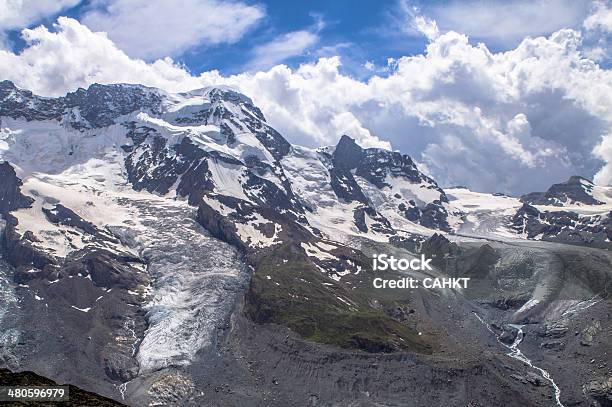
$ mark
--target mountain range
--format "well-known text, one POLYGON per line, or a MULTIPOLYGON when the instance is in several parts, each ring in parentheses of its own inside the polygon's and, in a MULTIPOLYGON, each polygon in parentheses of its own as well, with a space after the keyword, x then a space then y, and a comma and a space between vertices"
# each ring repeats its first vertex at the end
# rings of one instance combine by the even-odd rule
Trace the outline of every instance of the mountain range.
POLYGON ((40 97, 5 80, 0 85, 0 213, 3 219, 0 270, 0 364, 14 371, 30 370, 57 382, 70 383, 130 405, 402 405, 409 396, 415 405, 610 405, 612 398, 610 311, 612 215, 612 189, 579 177, 521 197, 475 192, 463 187, 442 188, 408 155, 378 148, 363 148, 346 134, 335 145, 312 149, 291 144, 267 122, 261 110, 246 96, 229 87, 212 87, 178 94, 131 84, 93 85, 57 98, 40 97), (471 277, 469 290, 418 290, 411 292, 372 289, 371 255, 383 252, 411 257, 423 252, 434 259, 435 276, 471 277))

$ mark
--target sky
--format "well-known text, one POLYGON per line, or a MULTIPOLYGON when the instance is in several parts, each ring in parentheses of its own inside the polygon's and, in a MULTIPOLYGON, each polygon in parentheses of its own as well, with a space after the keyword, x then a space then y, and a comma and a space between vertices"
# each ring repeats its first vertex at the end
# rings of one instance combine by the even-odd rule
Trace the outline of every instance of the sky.
POLYGON ((411 155, 421 168, 445 186, 464 184, 475 190, 519 194, 544 189, 577 173, 605 185, 612 184, 612 0, 568 0, 332 1, 119 0, 0 0, 0 77, 43 96, 57 96, 94 83, 140 83, 173 92, 217 85, 232 85, 255 100, 270 124, 293 143, 312 147, 335 144, 342 134, 348 134, 364 146, 389 148, 411 155))

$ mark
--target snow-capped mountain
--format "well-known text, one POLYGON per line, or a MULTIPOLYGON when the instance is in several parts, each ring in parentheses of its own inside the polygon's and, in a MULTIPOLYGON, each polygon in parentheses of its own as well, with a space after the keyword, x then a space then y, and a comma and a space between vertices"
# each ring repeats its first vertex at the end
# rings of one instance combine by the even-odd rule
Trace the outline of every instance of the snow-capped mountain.
MULTIPOLYGON (((313 150, 291 145, 277 132, 267 124, 261 112, 247 97, 227 88, 211 88, 180 94, 169 94, 159 90, 130 85, 93 86, 56 99, 42 98, 16 88, 9 81, 1 84, 4 151, 3 158, 25 173, 39 172, 54 173, 91 158, 107 159, 111 154, 113 162, 123 167, 128 182, 137 190, 188 197, 190 203, 208 202, 231 197, 259 208, 270 208, 307 226, 312 225, 328 236, 341 229, 345 234, 379 234, 384 237, 415 225, 433 229, 449 230, 446 196, 433 180, 420 172, 410 157, 381 149, 363 149, 347 136, 343 136, 335 148, 313 150)), ((254 239, 258 232, 254 229, 250 237, 254 239)))
POLYGON ((608 187, 597 186, 591 181, 579 176, 572 176, 567 181, 552 185, 547 191, 542 193, 536 192, 525 195, 521 197, 521 202, 536 205, 544 205, 564 207, 570 206, 595 205, 610 205, 612 202, 612 189, 608 187))
MULTIPOLYGON (((96 350, 89 360, 103 359, 102 369, 110 380, 126 383, 169 366, 190 364, 197 353, 212 346, 216 330, 225 322, 251 268, 262 268, 260 262, 272 253, 290 246, 300 257, 286 262, 300 261, 328 280, 328 294, 346 312, 362 307, 347 289, 357 283, 364 265, 363 255, 346 244, 353 237, 367 237, 385 241, 401 229, 432 233, 437 228, 448 230, 445 194, 433 180, 420 173, 409 156, 377 149, 363 149, 345 135, 336 147, 313 150, 291 145, 266 122, 264 116, 249 98, 229 88, 208 88, 180 94, 134 85, 93 85, 59 98, 42 98, 5 81, 0 84, 0 135, 1 179, 4 257, 15 269, 13 279, 31 294, 29 312, 38 313, 41 307, 70 315, 76 323, 63 323, 66 336, 82 338, 74 346, 88 350, 88 335, 79 331, 91 319, 121 340, 96 339, 96 350), (210 264, 210 274, 193 274, 194 265, 210 264), (121 318, 105 318, 109 305, 121 318), (213 237, 201 236, 195 231, 202 225, 213 237), (230 245, 210 246, 215 236, 230 245), (203 258, 197 254, 209 247, 215 253, 203 258), (247 255, 243 264, 234 248, 247 255), (170 272, 162 270, 182 259, 170 272), (232 260, 220 271, 217 264, 232 260)), ((42 372, 51 374, 60 367, 50 363, 42 372)), ((100 368, 81 361, 92 373, 100 368)), ((391 347, 405 347, 396 338, 391 347)))
MULTIPOLYGON (((256 368, 240 364, 262 356, 250 346, 274 337, 274 355, 301 354, 310 355, 308 346, 279 351, 291 334, 254 335, 254 324, 274 324, 312 342, 371 353, 407 351, 427 356, 441 347, 453 352, 474 338, 449 335, 462 327, 447 310, 469 310, 453 296, 419 293, 413 298, 370 298, 371 254, 377 250, 421 249, 436 258, 438 267, 453 267, 452 272, 485 273, 505 265, 501 254, 489 246, 472 251, 453 242, 461 235, 503 239, 536 239, 607 245, 611 235, 610 190, 577 178, 554 186, 545 193, 519 198, 473 192, 465 188, 444 189, 422 172, 412 158, 399 152, 361 146, 344 134, 336 145, 314 149, 293 145, 271 127, 251 99, 228 87, 212 87, 176 94, 138 85, 93 85, 58 98, 39 97, 4 80, 0 85, 0 209, 3 221, 0 272, 0 295, 1 357, 9 367, 27 369, 137 405, 182 405, 196 403, 213 391, 220 405, 232 405, 238 396, 225 391, 222 383, 200 394, 198 390, 230 374, 244 379, 246 388, 261 388, 260 379, 277 387, 279 380, 255 375, 256 368), (41 356, 43 348, 61 357, 41 356), (237 353, 228 360, 227 348, 237 353)), ((534 310, 520 307, 532 300, 546 303, 534 293, 511 289, 501 298, 482 300, 487 304, 517 304, 515 319, 533 318, 534 310)), ((421 376, 446 380, 446 372, 455 369, 453 360, 443 371, 431 370, 421 376)), ((286 388, 284 403, 290 403, 294 388, 286 388)), ((324 360, 342 360, 347 355, 330 354, 324 360)), ((323 376, 313 375, 314 382, 328 382, 323 376)), ((279 371, 280 362, 264 371, 279 371)), ((501 404, 496 395, 486 401, 501 404)), ((270 405, 263 395, 259 405, 270 405)))

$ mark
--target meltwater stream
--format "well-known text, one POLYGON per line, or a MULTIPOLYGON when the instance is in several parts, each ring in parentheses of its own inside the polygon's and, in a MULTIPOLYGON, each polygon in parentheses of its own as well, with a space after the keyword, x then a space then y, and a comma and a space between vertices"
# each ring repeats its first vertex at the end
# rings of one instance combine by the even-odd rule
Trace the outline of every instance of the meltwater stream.
POLYGON ((512 327, 518 330, 517 336, 512 344, 508 345, 500 341, 499 338, 484 319, 474 312, 475 317, 488 328, 487 329, 496 336, 497 341, 510 350, 510 351, 507 355, 526 364, 540 373, 542 377, 551 383, 555 393, 555 400, 558 407, 566 407, 560 402, 561 391, 557 384, 553 380, 549 372, 533 364, 533 362, 523 354, 519 347, 524 337, 523 329, 523 325, 508 324, 512 327))
POLYGON ((550 375, 547 371, 539 367, 534 365, 530 359, 526 357, 518 347, 524 338, 524 334, 522 329, 524 325, 520 325, 508 324, 518 330, 517 335, 513 343, 509 347, 510 351, 509 356, 525 363, 534 369, 539 371, 543 378, 549 381, 553 387, 555 392, 555 399, 558 406, 564 407, 560 400, 561 391, 550 375))

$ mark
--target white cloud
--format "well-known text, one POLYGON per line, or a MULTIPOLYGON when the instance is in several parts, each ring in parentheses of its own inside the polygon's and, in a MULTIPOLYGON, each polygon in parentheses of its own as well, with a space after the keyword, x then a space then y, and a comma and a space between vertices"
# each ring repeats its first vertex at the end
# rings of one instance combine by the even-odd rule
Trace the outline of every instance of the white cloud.
MULTIPOLYGON (((489 1, 469 0, 465 1, 451 0, 450 2, 436 3, 430 6, 424 6, 422 12, 437 22, 437 26, 442 32, 449 31, 457 31, 478 39, 505 45, 515 45, 527 36, 533 36, 546 35, 562 28, 571 28, 580 25, 585 16, 588 0, 499 0, 489 1)), ((418 23, 421 18, 421 26, 428 21, 425 17, 412 18, 409 13, 409 23, 418 23)), ((410 8, 411 1, 402 0, 404 10, 410 8)))
POLYGON ((424 35, 427 39, 435 39, 439 34, 439 30, 436 21, 422 15, 419 8, 410 4, 407 0, 403 0, 399 2, 402 19, 399 23, 402 30, 410 34, 416 34, 416 33, 424 35), (407 25, 405 20, 409 23, 407 25))
POLYGON ((366 83, 341 73, 339 57, 322 58, 294 69, 280 64, 264 71, 224 77, 214 70, 195 77, 168 58, 148 63, 128 57, 103 34, 93 33, 75 20, 60 18, 55 33, 42 28, 23 31, 29 45, 18 55, 0 50, 0 76, 41 94, 56 95, 96 82, 132 82, 179 91, 215 84, 232 84, 254 99, 273 126, 292 142, 314 146, 335 143, 343 132, 370 146, 390 146, 410 154, 443 184, 467 184, 479 190, 521 193, 545 188, 574 174, 594 177, 601 183, 612 183, 612 72, 583 57, 580 31, 561 30, 548 37, 526 38, 516 48, 494 54, 484 44, 471 45, 465 35, 449 31, 432 40, 423 54, 399 58, 391 62, 393 69, 383 76, 373 76, 366 83))
POLYGON ((610 2, 602 1, 595 1, 592 7, 593 9, 590 15, 584 20, 583 25, 587 30, 601 30, 607 32, 612 32, 612 5, 610 2))
POLYGON ((599 170, 595 176, 595 182, 600 184, 607 185, 612 185, 612 133, 602 136, 601 142, 594 147, 593 153, 603 161, 605 162, 605 165, 599 170))
POLYGON ((591 6, 591 13, 583 23, 585 34, 586 43, 585 52, 593 59, 599 61, 604 60, 610 56, 610 44, 612 41, 612 4, 608 1, 594 1, 591 6))
POLYGON ((0 30, 5 30, 25 27, 45 17, 54 15, 65 9, 72 7, 78 4, 81 0, 0 0, 0 30))
POLYGON ((176 65, 169 59, 161 59, 149 64, 143 61, 132 59, 116 47, 112 41, 103 33, 94 33, 74 19, 60 17, 55 27, 56 32, 52 32, 43 26, 22 31, 22 35, 28 46, 18 54, 0 50, 0 77, 11 80, 20 86, 41 94, 56 96, 79 87, 86 87, 92 83, 133 82, 175 90, 184 90, 201 86, 201 80, 193 77, 182 68, 176 65))
POLYGON ((267 43, 258 46, 254 48, 252 58, 245 66, 249 70, 254 71, 256 70, 267 69, 292 57, 302 55, 319 41, 319 36, 315 33, 305 30, 286 33, 267 43))
POLYGON ((251 28, 264 17, 265 13, 262 7, 250 5, 240 2, 224 2, 217 0, 112 0, 102 9, 93 9, 86 13, 80 21, 94 30, 107 32, 109 37, 130 56, 149 59, 167 56, 178 55, 192 47, 200 45, 213 45, 236 42, 251 28))
POLYGON ((331 119, 330 123, 333 128, 333 134, 343 135, 344 134, 351 135, 363 148, 374 148, 372 147, 380 148, 391 149, 392 147, 390 142, 381 140, 377 137, 372 135, 368 129, 364 128, 360 121, 350 112, 343 112, 335 114, 331 119))

